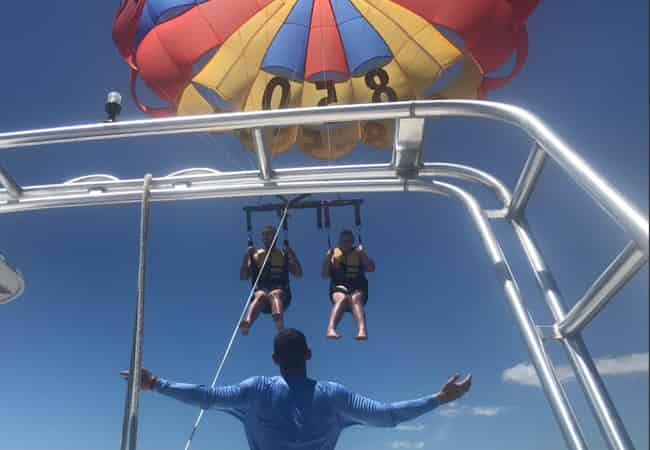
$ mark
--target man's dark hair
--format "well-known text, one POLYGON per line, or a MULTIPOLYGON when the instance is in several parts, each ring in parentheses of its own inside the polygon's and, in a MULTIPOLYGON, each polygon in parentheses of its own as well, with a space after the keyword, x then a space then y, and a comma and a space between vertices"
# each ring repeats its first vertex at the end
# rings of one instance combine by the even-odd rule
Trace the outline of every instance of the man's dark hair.
POLYGON ((352 240, 354 243, 354 238, 355 238, 354 234, 351 230, 347 229, 343 229, 340 233, 340 238, 344 237, 345 236, 349 236, 352 240))
POLYGON ((275 358, 280 367, 284 369, 299 369, 305 366, 306 358, 306 354, 308 350, 306 339, 303 333, 296 329, 290 328, 278 332, 274 339, 274 348, 273 350, 275 358))
POLYGON ((276 229, 276 227, 272 225, 267 225, 262 228, 262 231, 270 230, 275 233, 276 229))

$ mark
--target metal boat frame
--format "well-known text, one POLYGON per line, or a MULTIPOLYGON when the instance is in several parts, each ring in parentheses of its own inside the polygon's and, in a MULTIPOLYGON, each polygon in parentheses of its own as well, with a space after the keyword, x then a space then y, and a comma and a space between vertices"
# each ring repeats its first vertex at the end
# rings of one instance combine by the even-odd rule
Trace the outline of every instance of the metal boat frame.
MULTIPOLYGON (((632 450, 634 446, 613 404, 580 332, 648 260, 648 221, 605 180, 534 115, 518 107, 493 102, 441 100, 291 109, 114 122, 24 131, 0 134, 0 150, 48 144, 111 139, 151 135, 193 133, 251 129, 257 158, 258 170, 222 172, 211 169, 187 169, 161 177, 147 178, 122 180, 105 174, 84 176, 63 183, 22 187, 0 166, 0 214, 40 209, 152 201, 188 200, 204 198, 358 192, 424 192, 453 198, 465 207, 480 236, 528 350, 530 358, 569 450, 582 450, 588 447, 575 414, 545 347, 550 339, 562 345, 610 450, 632 450), (529 228, 525 215, 526 205, 549 155, 621 228, 630 241, 570 309, 566 304, 529 228), (465 165, 424 162, 422 152, 425 120, 441 116, 475 117, 503 122, 523 130, 534 142, 512 194, 504 183, 487 173, 465 165), (265 129, 301 125, 319 125, 370 120, 394 120, 396 125, 391 163, 318 167, 273 168, 265 136, 265 129), (522 247, 555 323, 545 326, 536 324, 526 307, 516 281, 492 228, 491 221, 509 221, 522 247), (501 208, 486 209, 467 191, 454 184, 453 180, 472 181, 492 190, 501 208)), ((128 401, 125 421, 137 424, 137 401, 138 388, 128 401)), ((137 310, 136 325, 142 333, 143 311, 137 310)), ((135 449, 135 438, 131 438, 131 448, 135 449)))

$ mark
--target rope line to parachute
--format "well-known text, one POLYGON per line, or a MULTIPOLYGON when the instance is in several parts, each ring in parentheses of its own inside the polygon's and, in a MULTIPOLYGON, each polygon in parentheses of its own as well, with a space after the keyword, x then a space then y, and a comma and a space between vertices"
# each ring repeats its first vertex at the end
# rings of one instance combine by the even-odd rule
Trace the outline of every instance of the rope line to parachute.
MULTIPOLYGON (((235 325, 233 332, 227 345, 222 358, 219 364, 215 375, 210 387, 214 388, 220 376, 226 361, 230 354, 231 349, 239 329, 239 325, 243 319, 249 303, 257 288, 258 283, 263 273, 268 260, 272 252, 267 250, 265 257, 242 310, 238 320, 235 325)), ((202 420, 205 410, 201 409, 194 424, 189 437, 185 445, 184 450, 189 450, 196 432, 202 420)), ((273 249, 285 222, 290 205, 289 201, 284 210, 269 249, 273 249)))

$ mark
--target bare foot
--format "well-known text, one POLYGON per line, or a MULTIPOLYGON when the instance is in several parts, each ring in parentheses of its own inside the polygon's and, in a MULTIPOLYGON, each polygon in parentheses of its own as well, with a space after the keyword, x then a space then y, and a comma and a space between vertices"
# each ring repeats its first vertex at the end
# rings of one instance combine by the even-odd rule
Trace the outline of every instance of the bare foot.
POLYGON ((363 341, 368 339, 368 336, 366 331, 359 331, 356 337, 354 338, 357 340, 363 341))
POLYGON ((247 336, 249 332, 250 326, 251 325, 249 321, 243 319, 239 326, 240 329, 242 333, 242 335, 247 336))
POLYGON ((275 323, 276 327, 277 327, 278 331, 280 331, 284 329, 284 325, 283 318, 281 314, 272 314, 272 318, 275 323))
POLYGON ((336 340, 341 338, 341 335, 336 332, 336 330, 332 329, 328 329, 326 336, 329 340, 330 339, 336 340))

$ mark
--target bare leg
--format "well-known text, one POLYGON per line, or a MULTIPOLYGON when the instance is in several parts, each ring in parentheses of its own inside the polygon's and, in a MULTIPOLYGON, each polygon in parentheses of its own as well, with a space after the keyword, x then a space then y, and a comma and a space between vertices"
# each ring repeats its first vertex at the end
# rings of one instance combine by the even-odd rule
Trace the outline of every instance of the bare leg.
POLYGON ((267 296, 263 291, 256 291, 253 299, 250 303, 246 314, 244 319, 240 324, 239 328, 244 336, 248 335, 249 330, 253 323, 257 318, 265 306, 267 301, 268 301, 267 296))
POLYGON ((332 299, 334 303, 332 307, 329 321, 327 329, 326 337, 330 339, 339 339, 342 337, 337 333, 336 329, 343 315, 349 304, 349 300, 347 295, 341 292, 333 292, 332 295, 332 299))
POLYGON ((366 320, 364 308, 363 303, 363 292, 356 291, 352 294, 351 301, 352 307, 351 307, 353 316, 358 326, 358 333, 355 339, 360 340, 367 340, 368 338, 366 326, 366 320))
POLYGON ((269 296, 272 314, 272 318, 275 323, 278 330, 284 330, 283 311, 283 299, 284 293, 281 289, 276 289, 271 292, 269 296))

